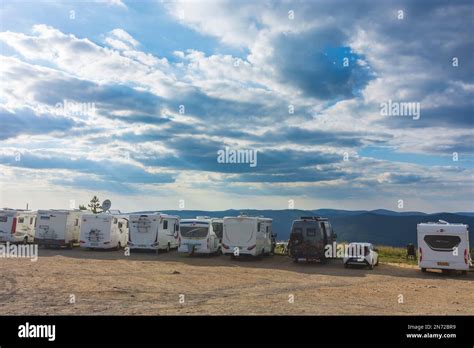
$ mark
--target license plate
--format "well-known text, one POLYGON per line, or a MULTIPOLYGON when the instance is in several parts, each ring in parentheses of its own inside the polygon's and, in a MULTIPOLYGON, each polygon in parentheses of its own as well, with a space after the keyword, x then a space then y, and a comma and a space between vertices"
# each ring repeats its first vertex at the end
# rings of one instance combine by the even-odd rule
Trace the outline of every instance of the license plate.
POLYGON ((449 266, 449 262, 437 262, 437 265, 440 266, 449 266))

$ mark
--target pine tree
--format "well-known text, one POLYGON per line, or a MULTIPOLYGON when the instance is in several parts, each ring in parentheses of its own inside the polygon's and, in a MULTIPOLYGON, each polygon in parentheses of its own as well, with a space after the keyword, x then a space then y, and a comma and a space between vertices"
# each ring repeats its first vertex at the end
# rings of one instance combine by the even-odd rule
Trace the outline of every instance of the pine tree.
POLYGON ((96 196, 94 196, 91 200, 89 205, 88 203, 88 206, 93 213, 96 214, 101 213, 102 211, 100 202, 98 197, 96 196))

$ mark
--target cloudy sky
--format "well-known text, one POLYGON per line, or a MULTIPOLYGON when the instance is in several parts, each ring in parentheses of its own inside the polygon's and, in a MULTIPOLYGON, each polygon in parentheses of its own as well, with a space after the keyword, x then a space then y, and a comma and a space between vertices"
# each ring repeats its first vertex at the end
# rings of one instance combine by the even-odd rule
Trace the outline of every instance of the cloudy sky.
POLYGON ((3 1, 1 6, 0 37, 0 207, 62 208, 85 203, 95 194, 112 200, 113 208, 122 210, 189 209, 223 210, 228 208, 309 209, 325 208, 442 211, 474 211, 474 146, 473 142, 474 80, 474 6, 472 1, 280 1, 202 1, 198 2, 138 1, 3 1), (257 165, 217 162, 217 153, 227 146, 231 150, 257 151, 257 165), (420 117, 383 115, 381 105, 388 103, 420 103, 420 117))

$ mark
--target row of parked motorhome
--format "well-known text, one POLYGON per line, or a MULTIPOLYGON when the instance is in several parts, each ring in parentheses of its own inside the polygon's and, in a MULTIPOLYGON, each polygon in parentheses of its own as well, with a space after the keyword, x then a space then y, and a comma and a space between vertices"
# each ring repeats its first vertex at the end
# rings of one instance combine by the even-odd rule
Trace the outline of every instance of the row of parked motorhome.
POLYGON ((176 249, 180 252, 192 254, 208 254, 219 253, 228 254, 232 256, 245 255, 257 256, 272 253, 275 245, 275 237, 272 233, 272 219, 242 215, 235 217, 213 218, 206 216, 199 216, 194 219, 181 219, 177 216, 157 212, 129 214, 103 213, 95 214, 78 210, 40 210, 36 212, 21 210, 5 209, 0 211, 0 242, 25 243, 34 243, 47 247, 66 247, 71 248, 78 243, 84 248, 117 249, 127 246, 131 249, 154 250, 154 251, 176 249))
MULTIPOLYGON (((24 210, 5 209, 0 211, 0 242, 23 243, 34 243, 48 247, 56 246, 72 248, 78 242, 82 248, 117 249, 127 246, 132 250, 142 249, 154 251, 176 249, 181 253, 196 254, 215 254, 220 253, 234 257, 243 255, 258 256, 273 254, 276 236, 272 230, 272 219, 242 215, 235 217, 213 218, 206 216, 199 216, 193 219, 182 219, 178 216, 159 213, 135 213, 126 215, 118 213, 105 213, 95 214, 78 210, 40 210, 36 212, 24 210)), ((444 221, 417 224, 419 266, 423 272, 429 269, 447 269, 467 271, 472 262, 470 257, 468 225, 462 224, 451 224, 444 221)), ((337 237, 328 219, 319 217, 302 217, 293 222, 287 247, 289 256, 296 262, 317 260, 324 264, 326 260, 325 250, 326 246, 335 244, 337 237)), ((344 256, 344 265, 364 264, 370 268, 378 264, 378 253, 371 243, 360 243, 351 243, 352 247, 360 247, 363 252, 356 257, 344 256)))

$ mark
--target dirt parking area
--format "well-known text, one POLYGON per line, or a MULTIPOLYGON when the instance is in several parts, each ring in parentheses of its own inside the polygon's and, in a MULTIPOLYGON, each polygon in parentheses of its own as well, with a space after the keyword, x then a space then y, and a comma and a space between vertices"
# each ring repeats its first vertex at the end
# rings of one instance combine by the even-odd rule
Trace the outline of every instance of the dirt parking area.
POLYGON ((3 315, 251 315, 278 315, 409 314, 413 315, 474 314, 474 274, 462 275, 458 274, 422 273, 417 267, 382 263, 373 270, 363 269, 345 269, 339 259, 325 265, 317 264, 294 264, 288 257, 282 256, 269 257, 262 260, 232 260, 228 257, 191 257, 173 252, 156 255, 152 253, 134 253, 130 256, 125 256, 123 251, 90 251, 77 248, 73 250, 57 250, 39 249, 39 259, 34 263, 27 259, 0 259, 0 310, 3 315))

